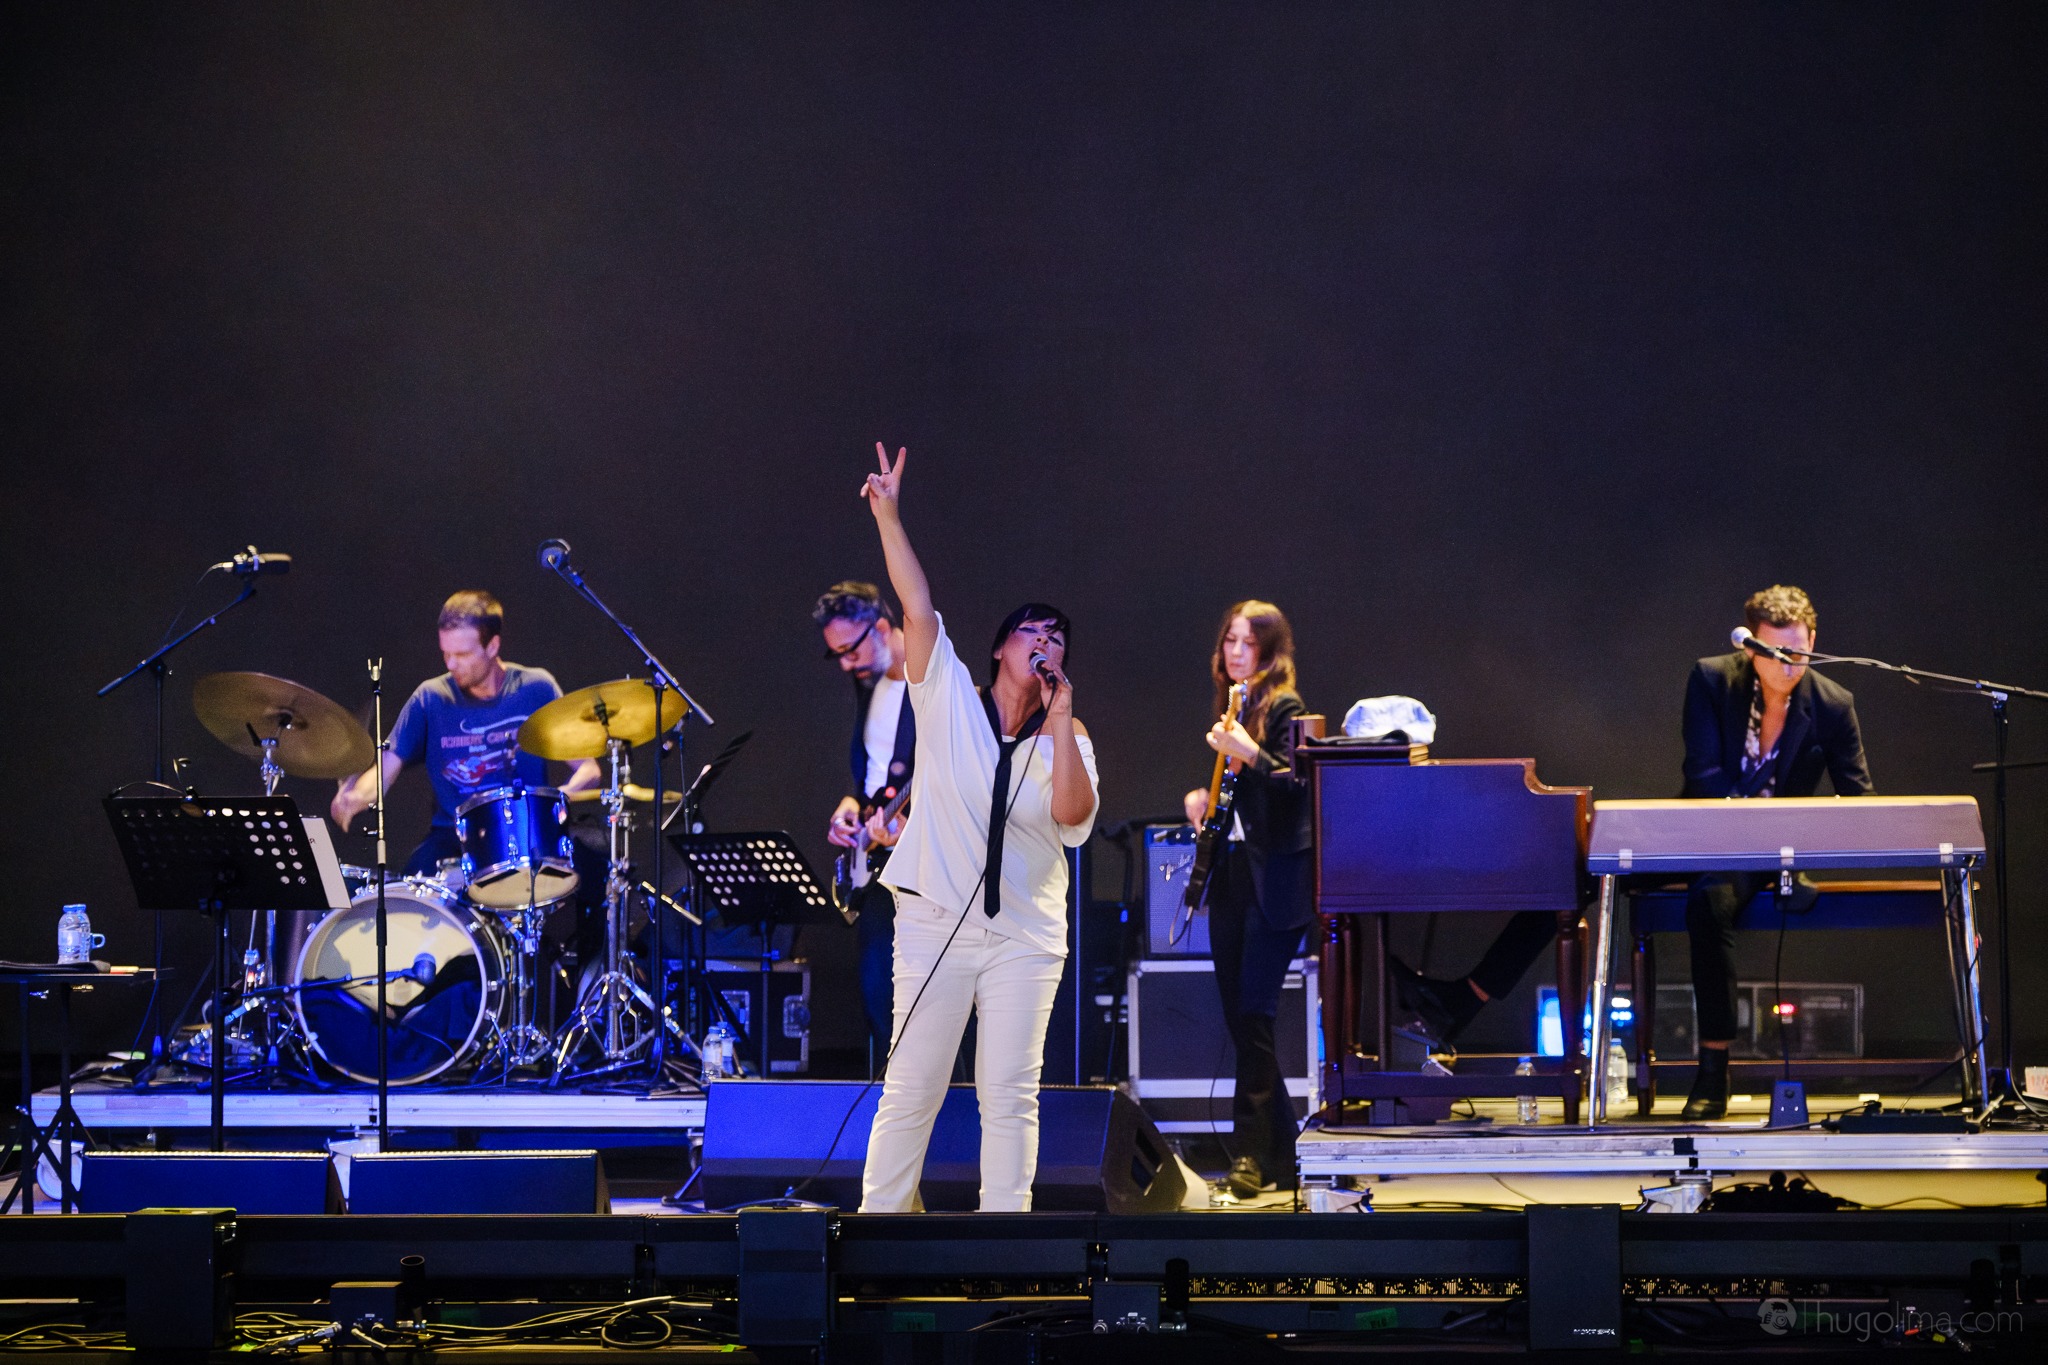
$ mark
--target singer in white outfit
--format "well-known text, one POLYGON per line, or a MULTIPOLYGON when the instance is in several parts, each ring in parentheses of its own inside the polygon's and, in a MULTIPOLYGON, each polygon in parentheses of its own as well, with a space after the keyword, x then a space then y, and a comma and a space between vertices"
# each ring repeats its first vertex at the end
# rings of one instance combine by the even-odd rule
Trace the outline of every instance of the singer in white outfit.
POLYGON ((975 1071, 982 1134, 980 1209, 1028 1212, 1039 1147, 1038 1093, 1046 1029, 1066 950, 1067 849, 1087 840, 1098 806, 1093 746, 1072 712, 1072 687, 1064 672, 1068 622, 1056 608, 1031 602, 1011 613, 991 643, 988 689, 979 689, 949 638, 901 521, 898 498, 908 453, 900 449, 893 465, 878 442, 879 469, 862 487, 880 534, 890 578, 903 612, 908 693, 917 724, 911 816, 881 881, 897 895, 892 1050, 870 1138, 863 1185, 862 1212, 911 1212, 932 1129, 970 1011, 979 1019, 975 1071))

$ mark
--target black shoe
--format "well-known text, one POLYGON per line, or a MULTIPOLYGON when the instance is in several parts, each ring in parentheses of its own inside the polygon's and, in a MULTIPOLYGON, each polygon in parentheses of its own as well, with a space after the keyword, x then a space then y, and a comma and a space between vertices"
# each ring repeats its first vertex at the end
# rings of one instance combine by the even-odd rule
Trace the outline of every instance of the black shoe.
POLYGON ((1257 1160, 1249 1156, 1241 1156, 1236 1158, 1223 1182, 1224 1188, 1231 1194, 1240 1199, 1250 1199, 1256 1197, 1265 1187, 1263 1172, 1257 1160))
POLYGON ((1450 981, 1422 976, 1396 957, 1388 956, 1388 969, 1394 983, 1396 1000, 1406 1010, 1412 1011, 1429 1034, 1438 1041, 1449 1043, 1475 1017, 1484 1003, 1464 980, 1450 981))
POLYGON ((1683 1121, 1694 1122, 1724 1118, 1727 1112, 1730 1089, 1727 1049, 1702 1047, 1699 1050, 1695 1077, 1681 1114, 1683 1121))

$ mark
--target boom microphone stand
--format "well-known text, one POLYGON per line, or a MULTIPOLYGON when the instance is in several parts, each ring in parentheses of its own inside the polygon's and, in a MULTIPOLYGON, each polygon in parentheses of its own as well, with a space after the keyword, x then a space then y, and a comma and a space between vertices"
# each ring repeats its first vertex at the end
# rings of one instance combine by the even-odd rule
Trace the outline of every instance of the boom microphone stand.
MULTIPOLYGON (((1994 737, 1994 760, 1988 764, 1974 764, 1972 770, 1993 772, 1992 874, 1998 907, 1998 963, 2001 1066, 1984 1099, 1986 1117, 2003 1108, 2035 1115, 2013 1078, 2014 1044, 2012 1021, 2010 898, 2007 864, 2008 824, 2007 771, 2019 765, 2006 762, 2009 727, 2008 703, 2013 696, 2048 702, 2048 692, 2007 683, 1945 674, 1867 657, 1808 653, 1803 660, 1810 664, 1844 664, 1867 667, 1902 676, 1915 683, 1932 682, 1946 685, 1945 690, 1957 690, 1985 697, 1990 703, 1994 737)), ((1793 663, 1798 660, 1753 638, 1742 642, 1749 651, 1793 663)))
MULTIPOLYGON (((640 637, 604 603, 570 562, 571 546, 563 539, 544 540, 537 553, 540 563, 558 576, 618 629, 640 656, 654 686, 656 702, 654 806, 655 835, 651 881, 657 886, 662 885, 662 853, 661 822, 664 814, 665 778, 662 744, 669 729, 660 716, 664 689, 674 690, 684 701, 685 711, 674 723, 675 743, 679 757, 684 749, 684 725, 693 711, 709 726, 716 721, 652 652, 640 637)), ((666 935, 663 917, 657 912, 650 914, 654 929, 652 981, 656 1016, 651 1050, 652 1074, 658 1085, 665 1074, 667 1055, 667 1023, 670 1017, 666 963, 666 935)))
MULTIPOLYGON (((239 595, 179 635, 163 643, 131 669, 101 687, 94 696, 106 697, 146 670, 152 675, 155 713, 155 740, 152 777, 161 784, 165 773, 165 722, 164 699, 169 656, 194 636, 207 629, 255 595, 255 577, 267 569, 277 573, 289 568, 289 556, 283 556, 284 565, 266 561, 253 547, 227 561, 227 567, 245 579, 239 595)), ((141 1086, 161 1063, 165 1048, 158 998, 164 975, 164 940, 162 910, 154 912, 154 947, 151 995, 146 1007, 151 1031, 151 1059, 136 1079, 141 1086)), ((201 580, 224 566, 216 563, 202 573, 201 580)))

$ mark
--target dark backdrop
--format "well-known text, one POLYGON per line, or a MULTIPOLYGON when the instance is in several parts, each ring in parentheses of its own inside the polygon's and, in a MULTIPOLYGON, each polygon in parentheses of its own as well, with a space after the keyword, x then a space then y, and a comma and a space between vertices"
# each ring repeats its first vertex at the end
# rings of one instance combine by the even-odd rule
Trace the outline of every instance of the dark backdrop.
MULTIPOLYGON (((211 669, 266 669, 359 703, 368 656, 388 661, 395 700, 437 667, 432 615, 450 589, 484 585, 509 604, 508 654, 580 686, 630 669, 626 646, 533 559, 553 534, 733 731, 758 734, 709 813, 723 827, 788 826, 812 849, 841 785, 849 701, 805 617, 825 583, 882 569, 857 486, 877 437, 913 449, 905 510, 950 621, 970 645, 1027 595, 1071 611, 1078 708, 1100 744, 1105 821, 1171 809, 1205 771, 1206 657, 1223 604, 1255 593, 1291 612, 1312 705, 1406 691, 1437 710, 1444 756, 1534 755, 1545 777, 1621 797, 1675 792, 1684 670, 1719 647, 1749 590, 1784 580, 1814 593, 1827 647, 2048 685, 2043 575, 2044 21, 2038 6, 1403 4, 842 7, 648 4, 21 6, 7 10, 4 52, 7 652, 0 702, 12 778, 0 830, 7 957, 46 957, 62 900, 87 900, 117 959, 146 958, 149 920, 135 911, 96 801, 149 769, 148 687, 95 701, 93 690, 150 649, 202 566, 251 541, 296 553, 296 571, 177 657, 168 744, 205 790, 249 789, 255 777, 192 720, 191 681, 211 669)), ((1989 793, 1967 770, 1991 745, 1984 703, 1865 674, 1854 686, 1882 791, 1989 793)), ((1889 935, 1793 947, 1788 976, 1870 983, 1873 1035, 1939 1051, 1948 1029, 1933 938, 1889 935)), ((2014 779, 2021 1035, 2048 1044, 2040 916, 2048 774, 2014 779)), ((818 938, 821 1044, 857 1037, 844 936, 818 938)), ((426 819, 417 775, 397 790, 398 856, 426 819)), ((2048 711, 2018 707, 2016 755, 2048 754, 2048 711)), ((1462 970, 1482 931, 1446 925, 1433 963, 1462 970)), ((134 1009, 107 998, 88 1009, 97 1042, 116 1043, 134 1009)), ((330 784, 286 784, 317 809, 330 784)))

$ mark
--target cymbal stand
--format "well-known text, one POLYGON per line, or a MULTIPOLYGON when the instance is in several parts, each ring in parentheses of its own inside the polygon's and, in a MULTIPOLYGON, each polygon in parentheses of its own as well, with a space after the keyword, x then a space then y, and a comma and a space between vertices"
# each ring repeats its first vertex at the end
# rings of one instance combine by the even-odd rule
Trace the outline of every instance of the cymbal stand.
POLYGON ((605 903, 606 923, 604 970, 584 990, 556 1052, 553 1082, 559 1084, 566 1077, 569 1061, 586 1042, 594 1044, 603 1061, 594 1074, 616 1072, 636 1062, 663 1026, 686 1049, 690 1042, 674 1020, 666 1017, 633 974, 627 949, 629 896, 632 884, 627 853, 631 818, 625 808, 624 788, 630 775, 628 747, 622 739, 607 740, 608 784, 600 800, 607 813, 609 844, 605 903))
MULTIPOLYGON (((660 689, 674 690, 684 702, 684 715, 677 718, 679 751, 682 740, 680 729, 683 719, 694 712, 708 726, 716 722, 682 683, 652 652, 634 629, 609 608, 571 561, 571 548, 565 540, 549 539, 539 547, 539 561, 610 621, 640 655, 656 691, 655 807, 656 834, 653 856, 653 879, 658 886, 662 880, 662 848, 661 831, 664 763, 660 736, 669 728, 662 722, 660 689)), ((653 1062, 657 1083, 667 1069, 666 1039, 671 1031, 683 1042, 686 1051, 695 1053, 686 1033, 675 1023, 668 1007, 667 954, 664 921, 658 913, 649 911, 654 929, 652 951, 654 985, 660 1003, 648 1002, 652 1015, 666 1026, 653 1033, 653 1062)), ((619 919, 624 919, 622 886, 619 919)))

